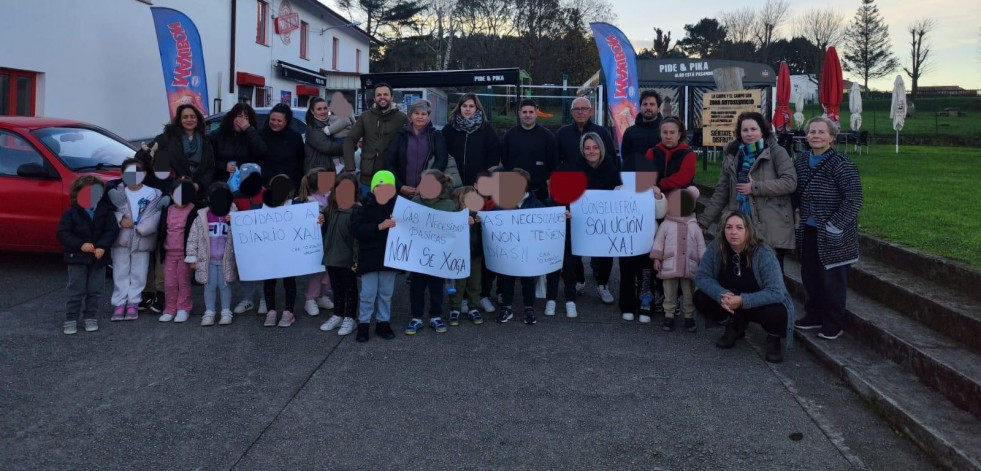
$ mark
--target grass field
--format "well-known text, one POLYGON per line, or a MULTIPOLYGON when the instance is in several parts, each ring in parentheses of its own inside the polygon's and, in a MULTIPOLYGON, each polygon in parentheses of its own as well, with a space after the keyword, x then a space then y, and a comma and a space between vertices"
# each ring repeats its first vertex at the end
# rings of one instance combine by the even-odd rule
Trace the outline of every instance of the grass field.
MULTIPOLYGON (((864 205, 859 217, 859 227, 862 232, 882 237, 907 246, 964 262, 974 267, 981 268, 981 150, 975 148, 915 146, 901 147, 898 155, 894 153, 894 146, 872 145, 868 154, 859 155, 850 149, 845 151, 859 167, 863 187, 864 205)), ((720 158, 705 171, 700 158, 695 178, 698 183, 714 186, 717 181, 721 167, 720 158)))

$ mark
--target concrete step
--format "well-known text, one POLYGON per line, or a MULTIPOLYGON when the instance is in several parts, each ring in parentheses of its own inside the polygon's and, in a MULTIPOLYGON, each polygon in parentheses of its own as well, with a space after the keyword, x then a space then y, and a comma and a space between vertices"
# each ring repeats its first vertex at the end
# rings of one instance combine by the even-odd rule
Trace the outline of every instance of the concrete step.
MULTIPOLYGON (((922 382, 938 391, 953 404, 981 419, 981 356, 953 340, 849 288, 846 311, 850 319, 850 325, 846 330, 864 345, 882 354, 918 377, 922 382)), ((799 300, 804 300, 804 292, 800 277, 800 266, 795 260, 787 259, 785 263, 785 280, 790 291, 799 300)), ((800 316, 805 311, 801 307, 800 316)))
MULTIPOLYGON (((948 469, 965 470, 981 470, 981 423, 972 415, 956 407, 935 391, 921 383, 918 378, 883 356, 872 351, 860 340, 848 333, 833 341, 825 341, 808 332, 797 332, 798 345, 802 344, 828 367, 837 373, 851 388, 871 405, 876 411, 948 469)), ((798 309, 803 309, 803 305, 798 304, 798 309)))
POLYGON ((981 353, 981 304, 973 298, 934 280, 919 276, 863 255, 862 259, 851 268, 849 275, 849 287, 857 292, 891 308, 908 317, 962 344, 977 353, 981 353))
POLYGON ((981 271, 962 263, 917 250, 905 247, 893 242, 860 233, 859 240, 861 257, 872 258, 882 263, 929 280, 958 292, 976 301, 981 301, 981 271))

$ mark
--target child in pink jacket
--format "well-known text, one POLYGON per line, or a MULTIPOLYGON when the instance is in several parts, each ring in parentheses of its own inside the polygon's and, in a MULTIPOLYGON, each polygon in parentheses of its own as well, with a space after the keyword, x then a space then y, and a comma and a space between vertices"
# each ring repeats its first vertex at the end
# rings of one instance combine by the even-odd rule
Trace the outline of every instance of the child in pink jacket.
POLYGON ((667 215, 658 227, 651 254, 658 277, 663 280, 664 294, 663 306, 665 313, 662 330, 671 331, 674 327, 674 320, 678 307, 677 296, 679 284, 683 293, 684 327, 688 332, 697 332, 694 317, 693 290, 693 281, 706 246, 703 235, 695 217, 695 203, 699 194, 697 188, 691 186, 687 188, 674 190, 667 193, 668 206, 667 215))

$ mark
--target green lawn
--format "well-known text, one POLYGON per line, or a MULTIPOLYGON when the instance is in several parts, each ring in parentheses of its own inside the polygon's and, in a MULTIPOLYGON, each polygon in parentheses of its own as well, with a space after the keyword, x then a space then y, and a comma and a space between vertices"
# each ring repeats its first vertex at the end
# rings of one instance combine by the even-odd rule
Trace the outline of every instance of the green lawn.
MULTIPOLYGON (((900 134, 900 140, 903 135, 932 136, 956 136, 981 138, 981 111, 977 111, 977 100, 972 99, 949 100, 933 102, 924 100, 917 113, 905 120, 904 127, 900 134), (937 111, 942 110, 941 105, 951 105, 967 115, 954 117, 946 116, 937 116, 937 111)), ((868 131, 871 136, 884 137, 894 135, 892 121, 889 117, 890 102, 882 99, 863 102, 862 123, 861 131, 868 131)), ((846 96, 840 111, 840 121, 843 131, 850 131, 850 113, 846 96)), ((805 108, 805 119, 824 115, 819 104, 807 104, 805 108)))
MULTIPOLYGON (((981 149, 957 147, 905 146, 895 155, 893 146, 873 145, 867 154, 859 155, 848 150, 848 154, 859 167, 863 185, 864 205, 859 218, 860 230, 911 247, 964 262, 972 266, 981 268, 981 172, 981 149)), ((695 182, 712 186, 716 184, 721 167, 721 157, 705 171, 700 158, 695 182)))

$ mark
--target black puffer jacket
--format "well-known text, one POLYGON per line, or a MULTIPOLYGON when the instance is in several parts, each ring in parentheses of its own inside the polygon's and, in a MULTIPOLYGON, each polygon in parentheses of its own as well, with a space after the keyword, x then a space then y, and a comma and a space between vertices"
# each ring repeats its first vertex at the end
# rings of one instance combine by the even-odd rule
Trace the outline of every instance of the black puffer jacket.
POLYGON ((97 205, 92 219, 81 206, 72 205, 63 213, 57 227, 57 236, 63 247, 64 261, 68 264, 92 264, 96 267, 107 266, 109 259, 109 253, 113 243, 118 236, 119 228, 112 210, 111 205, 104 201, 97 205), (105 250, 105 254, 97 261, 92 253, 81 252, 81 246, 86 243, 92 243, 95 247, 105 250))
POLYGON ((217 130, 209 136, 214 150, 215 170, 215 181, 228 181, 227 162, 234 161, 240 166, 245 163, 256 163, 262 166, 261 162, 267 151, 267 146, 254 126, 243 132, 233 132, 223 133, 217 130))
POLYGON ((643 114, 638 114, 634 125, 627 128, 622 138, 621 151, 623 165, 622 167, 623 171, 636 171, 636 160, 643 158, 648 149, 655 147, 661 140, 660 138, 659 127, 662 118, 659 113, 652 122, 647 122, 643 121, 643 114))
POLYGON ((265 186, 268 186, 271 178, 279 174, 286 174, 298 188, 303 175, 304 151, 304 142, 302 136, 288 127, 278 132, 273 131, 267 128, 259 133, 267 148, 267 152, 258 162, 261 168, 265 186))
MULTIPOLYGON (((207 193, 207 189, 214 180, 215 166, 214 148, 208 136, 201 136, 201 163, 192 172, 189 160, 185 154, 179 129, 165 129, 165 132, 157 136, 153 141, 159 146, 154 156, 154 160, 165 155, 170 164, 171 171, 177 178, 188 177, 198 185, 199 200, 203 200, 207 193)), ((149 186, 159 189, 167 195, 170 191, 170 179, 164 182, 154 182, 155 177, 148 173, 145 183, 149 186)))
POLYGON ((494 128, 489 122, 485 122, 481 127, 469 134, 461 130, 457 130, 451 123, 442 129, 449 155, 454 157, 464 185, 473 185, 476 180, 477 173, 488 169, 501 163, 501 143, 494 128))
POLYGON ((352 217, 352 229, 358 244, 357 275, 380 271, 395 271, 392 269, 384 266, 385 247, 389 230, 379 230, 378 225, 391 216, 394 210, 396 198, 392 198, 386 205, 379 204, 373 194, 369 193, 364 199, 360 208, 356 209, 352 217))

